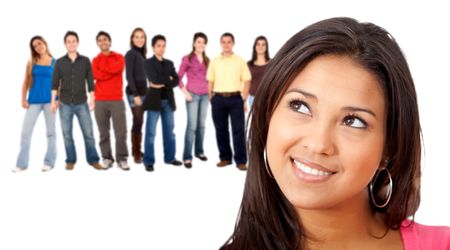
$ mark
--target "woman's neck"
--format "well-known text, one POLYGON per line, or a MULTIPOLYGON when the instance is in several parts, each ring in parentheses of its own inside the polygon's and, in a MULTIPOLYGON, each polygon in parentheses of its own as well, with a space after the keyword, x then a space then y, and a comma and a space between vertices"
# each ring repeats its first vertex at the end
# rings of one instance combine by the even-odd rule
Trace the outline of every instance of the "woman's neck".
POLYGON ((255 61, 254 62, 255 65, 257 65, 261 66, 267 64, 267 62, 264 54, 257 54, 257 57, 255 61))
POLYGON ((50 55, 46 53, 47 54, 41 55, 36 59, 36 63, 39 64, 49 64, 50 61, 51 63, 51 57, 50 55))
POLYGON ((196 56, 200 63, 203 63, 203 52, 194 51, 194 55, 196 56))
POLYGON ((399 242, 401 250, 401 239, 398 231, 388 230, 381 216, 373 212, 368 203, 364 198, 364 202, 349 202, 343 207, 336 207, 328 209, 317 210, 297 209, 300 219, 301 224, 307 237, 306 244, 310 249, 333 249, 337 248, 348 249, 374 249, 370 246, 378 247, 383 246, 388 242, 393 246, 398 246, 399 242))

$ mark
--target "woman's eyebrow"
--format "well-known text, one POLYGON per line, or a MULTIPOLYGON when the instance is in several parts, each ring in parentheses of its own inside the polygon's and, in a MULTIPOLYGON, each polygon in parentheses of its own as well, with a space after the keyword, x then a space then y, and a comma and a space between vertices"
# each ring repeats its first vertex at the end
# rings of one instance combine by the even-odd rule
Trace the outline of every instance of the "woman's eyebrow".
MULTIPOLYGON (((343 107, 342 110, 350 112, 365 112, 375 117, 376 119, 376 113, 371 110, 367 108, 363 108, 351 106, 346 106, 348 107, 343 107)), ((303 90, 296 88, 294 88, 287 91, 286 94, 293 93, 298 93, 303 95, 308 98, 314 99, 316 101, 318 100, 317 96, 313 94, 303 90)))
POLYGON ((353 112, 365 112, 375 117, 376 119, 376 115, 372 110, 364 108, 355 107, 351 106, 346 106, 348 107, 344 107, 341 109, 346 111, 353 112))
POLYGON ((317 102, 317 97, 313 94, 297 88, 292 88, 294 89, 291 89, 286 92, 287 94, 292 93, 299 93, 305 96, 305 97, 315 99, 317 102))

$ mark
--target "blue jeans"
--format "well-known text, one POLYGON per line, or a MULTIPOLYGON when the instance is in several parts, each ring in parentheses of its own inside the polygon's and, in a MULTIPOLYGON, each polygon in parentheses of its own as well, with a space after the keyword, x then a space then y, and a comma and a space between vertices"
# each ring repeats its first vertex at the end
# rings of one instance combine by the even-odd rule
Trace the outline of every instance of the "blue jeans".
POLYGON ((248 110, 251 110, 251 108, 253 104, 254 100, 254 96, 253 95, 249 95, 248 98, 248 103, 249 105, 248 110))
MULTIPOLYGON (((126 98, 130 108, 131 108, 135 107, 134 100, 135 96, 133 95, 125 95, 128 97, 126 98)), ((144 96, 141 96, 141 101, 144 102, 145 98, 145 94, 144 96)))
POLYGON ((208 94, 200 95, 190 93, 192 97, 192 101, 186 102, 187 116, 187 125, 185 133, 184 143, 184 147, 183 160, 192 160, 192 149, 194 142, 195 137, 195 155, 204 154, 203 143, 204 139, 205 127, 205 122, 209 103, 208 94))
POLYGON ((21 139, 20 150, 17 160, 16 166, 25 170, 28 166, 30 146, 32 134, 35 125, 41 111, 43 111, 46 125, 47 145, 47 151, 44 160, 44 165, 54 166, 56 159, 56 142, 55 119, 55 115, 51 111, 51 107, 50 103, 45 104, 30 104, 26 112, 23 124, 21 135, 21 139))
POLYGON ((87 103, 77 104, 65 104, 61 102, 60 105, 60 111, 59 111, 62 130, 63 132, 64 142, 66 154, 66 163, 76 163, 77 159, 76 151, 74 143, 73 134, 73 119, 74 115, 78 118, 79 124, 83 135, 85 146, 86 156, 87 162, 91 165, 95 163, 99 162, 100 158, 95 147, 95 140, 93 134, 93 127, 89 109, 87 103))
POLYGON ((175 135, 173 131, 174 129, 174 113, 171 108, 167 100, 162 100, 162 112, 148 110, 146 124, 144 146, 144 160, 143 158, 144 165, 154 165, 155 161, 154 150, 154 142, 156 134, 156 128, 159 117, 161 114, 162 122, 163 137, 164 157, 164 162, 169 163, 175 160, 176 144, 175 135))

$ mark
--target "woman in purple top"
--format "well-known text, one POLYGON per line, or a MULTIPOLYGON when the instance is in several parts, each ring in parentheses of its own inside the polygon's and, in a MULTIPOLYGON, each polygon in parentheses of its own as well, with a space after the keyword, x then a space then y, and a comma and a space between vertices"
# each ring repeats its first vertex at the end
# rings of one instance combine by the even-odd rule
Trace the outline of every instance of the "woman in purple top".
POLYGON ((51 110, 51 83, 54 65, 55 60, 50 53, 48 46, 43 37, 39 36, 34 36, 30 42, 31 58, 26 67, 25 77, 22 88, 22 106, 26 111, 21 134, 20 152, 18 156, 16 166, 12 172, 18 172, 27 169, 29 160, 29 155, 31 140, 33 129, 40 113, 43 112, 45 120, 47 132, 47 150, 42 171, 48 171, 53 169, 56 159, 56 142, 55 119, 55 115, 51 110))
POLYGON ((250 87, 248 100, 249 102, 249 108, 251 108, 253 103, 254 97, 261 81, 267 65, 270 59, 269 52, 269 47, 267 39, 265 36, 258 36, 255 40, 253 46, 252 59, 247 63, 249 67, 251 74, 252 78, 250 87))
POLYGON ((194 33, 192 53, 183 57, 178 73, 179 77, 179 86, 186 98, 187 118, 187 125, 185 134, 183 160, 186 168, 192 168, 192 149, 195 139, 195 156, 201 160, 206 162, 207 158, 204 154, 203 144, 205 129, 205 122, 209 103, 208 98, 208 84, 206 78, 206 71, 209 63, 209 59, 206 55, 205 48, 208 40, 206 35, 202 32, 194 33), (183 78, 185 74, 187 77, 187 84, 183 84, 183 78))
POLYGON ((423 249, 450 249, 450 227, 424 226, 409 220, 416 212, 420 203, 421 155, 421 133, 418 104, 413 78, 404 55, 392 35, 383 28, 371 23, 362 23, 350 18, 341 17, 319 21, 303 29, 286 42, 269 64, 254 101, 249 132, 249 166, 241 206, 233 233, 221 249, 402 249, 410 250, 423 249))

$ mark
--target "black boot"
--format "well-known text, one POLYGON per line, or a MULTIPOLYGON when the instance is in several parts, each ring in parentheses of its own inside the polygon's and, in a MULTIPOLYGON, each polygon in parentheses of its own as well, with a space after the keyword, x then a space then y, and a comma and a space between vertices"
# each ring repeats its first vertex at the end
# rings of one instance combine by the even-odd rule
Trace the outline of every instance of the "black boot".
POLYGON ((142 163, 143 158, 143 154, 141 151, 141 146, 142 134, 140 133, 133 133, 132 131, 131 135, 132 145, 132 153, 134 160, 135 163, 138 164, 142 163))

